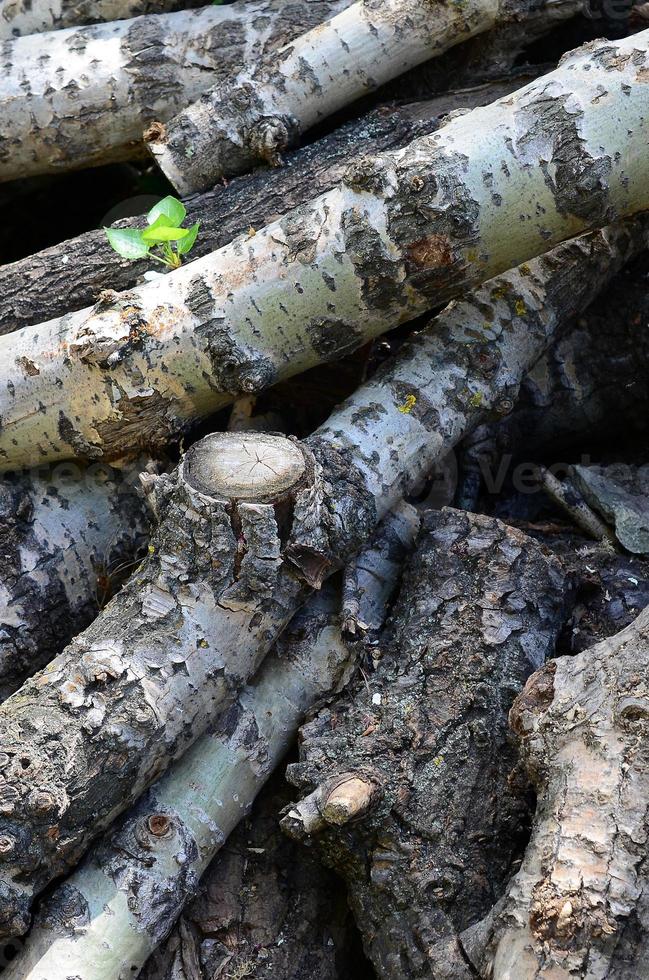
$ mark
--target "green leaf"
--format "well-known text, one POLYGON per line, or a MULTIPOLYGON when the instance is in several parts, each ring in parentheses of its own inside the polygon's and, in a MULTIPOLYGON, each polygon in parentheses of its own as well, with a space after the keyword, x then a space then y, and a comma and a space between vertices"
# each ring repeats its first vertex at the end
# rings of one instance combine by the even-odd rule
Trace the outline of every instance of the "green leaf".
POLYGON ((189 229, 187 236, 180 241, 177 247, 178 254, 187 254, 192 248, 196 240, 200 226, 200 221, 198 221, 189 229))
POLYGON ((143 239, 143 231, 136 229, 120 229, 104 228, 105 233, 112 248, 120 255, 125 258, 130 260, 142 258, 148 255, 149 251, 149 246, 143 239))
POLYGON ((189 233, 189 229, 159 226, 155 228, 151 227, 142 232, 142 239, 149 245, 159 244, 164 242, 177 241, 186 237, 189 233))
POLYGON ((147 216, 147 224, 152 225, 161 219, 168 219, 164 222, 170 226, 179 226, 186 216, 186 210, 183 204, 178 200, 172 196, 167 196, 156 204, 149 212, 147 216))

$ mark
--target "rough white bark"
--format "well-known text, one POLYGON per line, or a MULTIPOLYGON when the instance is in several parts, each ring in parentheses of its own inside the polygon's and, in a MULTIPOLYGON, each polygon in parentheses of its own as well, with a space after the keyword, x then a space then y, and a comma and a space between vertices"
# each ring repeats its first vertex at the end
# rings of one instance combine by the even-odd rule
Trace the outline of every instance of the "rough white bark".
POLYGON ((183 111, 165 126, 155 126, 145 137, 155 160, 179 193, 184 194, 212 187, 222 176, 244 172, 260 160, 279 165, 283 151, 295 141, 299 134, 376 87, 469 37, 493 27, 498 13, 498 0, 472 0, 456 5, 427 0, 358 0, 352 6, 274 54, 258 66, 246 65, 232 86, 209 89, 201 100, 183 111))
POLYGON ((20 37, 3 45, 3 73, 0 79, 0 181, 37 174, 51 173, 126 159, 138 153, 142 145, 142 128, 156 119, 166 120, 211 85, 219 84, 250 60, 303 32, 346 5, 350 0, 300 0, 287 4, 280 0, 242 0, 234 4, 144 17, 88 27, 20 37))
POLYGON ((118 456, 135 446, 164 444, 193 418, 205 416, 241 393, 250 393, 346 351, 581 230, 649 206, 649 166, 646 86, 649 75, 649 30, 619 42, 598 42, 566 57, 560 68, 496 103, 453 119, 440 131, 375 160, 360 159, 339 186, 267 227, 132 293, 104 296, 97 307, 0 339, 0 454, 3 468, 74 454, 92 458, 118 456))
POLYGON ((0 41, 20 36, 101 22, 127 19, 146 14, 163 13, 202 5, 194 0, 0 0, 0 41))
POLYGON ((208 726, 217 707, 231 702, 309 592, 360 550, 381 518, 491 409, 507 410, 523 374, 544 349, 561 319, 597 291, 605 276, 642 237, 642 223, 625 230, 602 232, 568 244, 479 290, 471 300, 453 306, 346 403, 312 437, 300 444, 263 434, 217 434, 195 444, 173 476, 161 478, 152 492, 160 523, 143 567, 89 628, 49 666, 0 707, 0 749, 10 757, 0 780, 1 830, 15 845, 6 853, 0 898, 0 931, 6 935, 26 928, 32 894, 77 861, 91 840, 146 789, 208 726), (235 445, 249 460, 250 487, 239 498, 241 469, 224 490, 220 454, 235 445))
POLYGON ((313 703, 339 686, 352 668, 353 658, 341 638, 338 614, 339 598, 336 588, 328 588, 313 598, 285 632, 253 682, 241 692, 232 707, 215 721, 211 733, 202 737, 105 838, 45 904, 23 950, 5 972, 6 980, 67 980, 72 976, 90 980, 113 980, 136 976, 148 957, 167 934, 198 883, 199 878, 237 823, 247 814, 259 790, 286 753, 305 714, 313 703))
POLYGON ((551 662, 531 677, 512 708, 510 722, 520 741, 525 763, 539 795, 534 827, 521 869, 511 881, 505 898, 488 921, 464 936, 466 951, 480 975, 500 980, 531 980, 538 977, 632 980, 646 976, 649 951, 647 858, 649 775, 647 752, 649 701, 646 679, 649 656, 649 611, 645 611, 622 632, 573 657, 564 657, 551 662))
POLYGON ((52 470, 44 468, 38 473, 4 478, 0 491, 0 553, 2 557, 2 580, 0 584, 0 700, 8 697, 31 674, 55 657, 76 633, 86 626, 136 563, 148 536, 147 508, 137 486, 137 469, 122 472, 105 467, 84 468, 64 464, 52 470))

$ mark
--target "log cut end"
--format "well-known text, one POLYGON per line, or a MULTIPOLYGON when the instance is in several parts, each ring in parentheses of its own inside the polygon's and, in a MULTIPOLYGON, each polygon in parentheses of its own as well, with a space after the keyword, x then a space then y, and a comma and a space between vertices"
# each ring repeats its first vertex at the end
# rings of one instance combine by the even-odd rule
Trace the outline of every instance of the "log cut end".
POLYGON ((256 502, 273 501, 297 487, 305 475, 306 465, 304 456, 298 445, 286 437, 261 433, 215 433, 200 441, 189 450, 184 461, 184 477, 192 487, 202 493, 223 499, 236 499, 256 502))

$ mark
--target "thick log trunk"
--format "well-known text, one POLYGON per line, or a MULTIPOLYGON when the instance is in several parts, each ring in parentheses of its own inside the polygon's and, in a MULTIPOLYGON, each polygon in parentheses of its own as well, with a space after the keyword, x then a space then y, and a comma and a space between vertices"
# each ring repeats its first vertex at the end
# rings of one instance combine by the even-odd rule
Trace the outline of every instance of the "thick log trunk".
POLYGON ((142 148, 142 128, 155 119, 167 119, 211 85, 215 85, 242 68, 245 61, 292 39, 346 5, 349 0, 298 0, 287 5, 281 0, 244 0, 239 3, 147 17, 18 38, 3 45, 3 76, 0 82, 0 181, 129 159, 142 148))
POLYGON ((203 98, 164 125, 154 125, 145 136, 151 154, 176 189, 181 195, 210 188, 224 176, 245 172, 260 160, 278 166, 286 149, 297 141, 299 134, 383 83, 472 36, 492 27, 498 15, 498 0, 472 0, 459 6, 450 6, 430 0, 384 0, 380 3, 359 0, 346 10, 273 54, 257 66, 247 65, 231 86, 210 89, 203 98))
MULTIPOLYGON (((200 234, 191 255, 197 258, 226 245, 237 236, 276 220, 281 214, 330 189, 342 178, 350 163, 359 153, 373 155, 404 146, 414 139, 432 132, 439 126, 442 116, 455 109, 484 105, 513 91, 532 76, 527 72, 467 90, 447 94, 430 101, 406 106, 380 107, 358 121, 352 121, 312 144, 288 154, 285 167, 255 173, 234 179, 227 186, 187 200, 188 223, 201 222, 200 234)), ((45 321, 94 303, 103 289, 125 290, 135 286, 150 267, 149 260, 131 261, 120 259, 109 245, 102 229, 61 243, 19 261, 0 267, 0 333, 8 333, 24 326, 45 321)), ((121 221, 118 227, 136 227, 142 223, 142 218, 121 221)))
POLYGON ((449 510, 425 514, 419 545, 409 565, 393 615, 391 627, 381 638, 381 659, 367 681, 361 680, 301 730, 301 762, 288 768, 289 780, 311 794, 290 808, 281 825, 293 836, 312 838, 325 860, 344 876, 367 953, 381 978, 470 977, 455 937, 484 914, 504 888, 525 829, 527 808, 508 781, 516 758, 507 739, 507 712, 517 691, 552 651, 566 610, 566 582, 560 563, 531 539, 491 518, 449 510))
POLYGON ((103 22, 133 18, 141 15, 165 13, 200 6, 200 0, 0 0, 0 41, 25 35, 103 22))
POLYGON ((246 67, 231 86, 211 89, 163 126, 154 126, 145 137, 153 157, 176 189, 183 194, 210 188, 224 176, 244 172, 260 161, 278 165, 284 152, 305 131, 354 100, 409 69, 498 24, 506 32, 507 22, 532 20, 537 35, 543 22, 546 29, 584 10, 582 0, 564 0, 555 4, 500 3, 496 0, 475 0, 454 8, 432 0, 399 0, 377 3, 372 0, 362 0, 253 68, 246 67))
POLYGON ((370 980, 370 969, 364 964, 353 920, 345 900, 345 888, 332 872, 325 870, 315 855, 311 855, 280 832, 277 823, 279 810, 290 800, 289 787, 274 780, 258 799, 250 818, 237 829, 203 876, 198 896, 190 904, 166 943, 151 956, 140 976, 144 980, 204 980, 241 975, 248 969, 249 975, 286 980, 370 980), (184 963, 198 964, 194 974, 184 963))
MULTIPOLYGON (((211 723, 209 734, 203 735, 122 821, 117 831, 111 830, 84 863, 46 903, 21 955, 8 975, 24 980, 64 980, 71 975, 107 980, 123 975, 133 976, 172 927, 195 888, 198 879, 237 823, 247 814, 259 790, 286 753, 307 710, 324 697, 341 689, 354 670, 354 653, 347 648, 341 634, 339 589, 328 586, 311 599, 286 629, 252 683, 236 696, 233 704, 211 723), (181 845, 186 858, 181 862, 172 860, 181 845)), ((399 533, 403 555, 414 539, 419 522, 415 511, 404 504, 386 516, 363 555, 364 567, 380 566, 383 574, 382 593, 393 592, 402 565, 395 560, 388 569, 383 562, 386 546, 399 533)))
POLYGON ((45 467, 39 474, 5 478, 0 489, 0 554, 2 562, 2 581, 0 585, 0 699, 6 698, 21 685, 25 678, 53 659, 78 631, 86 627, 137 562, 148 537, 147 508, 137 486, 137 470, 122 472, 101 467, 85 470, 71 464, 49 471, 45 467))
POLYGON ((266 662, 259 676, 233 700, 232 706, 214 721, 211 733, 198 740, 164 778, 157 783, 116 830, 112 831, 46 904, 23 950, 6 974, 21 980, 61 980, 73 976, 103 980, 137 975, 146 960, 170 930, 204 870, 232 830, 248 812, 257 793, 287 751, 307 708, 338 685, 352 666, 352 658, 341 638, 338 616, 339 597, 336 589, 326 589, 310 602, 283 635, 274 654, 266 662), (181 863, 174 859, 181 848, 185 856, 181 863))
POLYGON ((72 453, 89 457, 120 455, 137 445, 165 442, 191 419, 206 415, 239 394, 253 391, 349 350, 584 227, 596 225, 615 213, 629 213, 649 204, 649 181, 643 73, 649 62, 649 30, 622 42, 597 44, 567 58, 559 69, 502 101, 453 119, 440 132, 412 143, 407 149, 370 161, 361 159, 338 187, 256 233, 129 294, 105 296, 95 308, 0 339, 1 455, 5 468, 72 453), (545 159, 552 159, 557 181, 544 174, 545 159), (624 148, 617 151, 617 134, 625 130, 624 148), (30 410, 37 399, 42 405, 37 416, 30 410), (566 100, 582 109, 565 111, 566 100), (589 186, 595 173, 598 190, 589 186))
POLYGON ((647 930, 647 797, 649 793, 649 761, 647 757, 647 723, 649 704, 645 680, 649 650, 649 611, 645 611, 621 633, 576 656, 559 658, 532 676, 511 710, 511 724, 520 741, 525 765, 537 791, 538 801, 532 836, 521 869, 512 879, 505 897, 488 920, 464 936, 465 953, 479 974, 499 980, 531 980, 538 977, 567 978, 610 978, 630 980, 645 976, 649 946, 647 930))
POLYGON ((32 892, 77 860, 91 839, 143 792, 152 781, 204 731, 218 705, 230 702, 310 591, 359 551, 382 516, 419 482, 464 434, 517 388, 524 372, 544 348, 566 306, 601 283, 602 272, 633 240, 622 231, 573 242, 489 287, 483 296, 454 306, 342 406, 316 433, 302 444, 264 434, 211 436, 194 446, 173 477, 164 477, 153 492, 161 521, 144 566, 98 618, 63 654, 0 707, 0 748, 12 756, 4 772, 5 816, 0 827, 17 844, 7 857, 0 914, 4 934, 25 929, 32 892), (34 779, 19 760, 30 759, 40 790, 32 804, 34 779), (491 336, 483 327, 488 314, 491 336))

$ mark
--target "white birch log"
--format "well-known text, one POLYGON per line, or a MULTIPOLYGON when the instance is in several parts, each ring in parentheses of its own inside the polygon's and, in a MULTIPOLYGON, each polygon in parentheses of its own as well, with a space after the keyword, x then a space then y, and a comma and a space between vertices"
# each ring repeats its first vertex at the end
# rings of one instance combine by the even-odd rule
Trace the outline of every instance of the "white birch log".
POLYGON ((410 68, 493 26, 498 12, 498 0, 469 0, 459 6, 428 0, 358 0, 352 6, 275 53, 258 66, 246 65, 231 86, 208 89, 201 100, 185 109, 165 126, 155 126, 144 136, 155 160, 180 194, 207 189, 224 176, 244 172, 260 160, 279 166, 283 153, 301 133, 348 104, 410 68))
POLYGON ((510 722, 520 741, 524 760, 538 794, 534 828, 522 866, 490 918, 464 935, 465 952, 480 976, 503 980, 606 978, 632 980, 646 976, 649 951, 647 857, 647 798, 649 794, 649 768, 647 756, 649 705, 646 678, 649 661, 649 610, 645 610, 628 628, 575 656, 553 660, 531 677, 512 707, 510 722))
POLYGON ((3 73, 0 84, 0 182, 36 174, 52 173, 127 159, 142 150, 142 128, 157 119, 166 120, 211 85, 219 85, 245 63, 308 29, 346 5, 350 0, 301 0, 287 4, 280 0, 243 0, 234 4, 144 17, 18 38, 3 45, 3 73))
POLYGON ((141 15, 163 13, 200 6, 196 0, 0 0, 0 41, 25 35, 103 22, 133 18, 141 15))
POLYGON ((8 839, 0 877, 0 934, 17 934, 27 927, 32 896, 56 876, 74 865, 93 839, 124 810, 205 731, 216 711, 232 702, 309 592, 362 548, 380 519, 488 412, 509 410, 523 374, 547 346, 561 318, 594 294, 631 245, 634 235, 622 229, 570 242, 528 266, 493 281, 468 300, 452 306, 302 444, 263 433, 211 435, 193 446, 175 473, 155 481, 152 496, 160 523, 143 566, 97 618, 57 659, 0 706, 0 750, 7 758, 0 782, 0 834, 8 839))
POLYGON ((26 677, 54 658, 76 633, 88 625, 138 560, 148 536, 147 508, 137 483, 137 470, 124 472, 103 466, 82 468, 74 464, 63 464, 52 469, 44 468, 39 472, 5 478, 0 488, 0 554, 2 558, 2 579, 0 583, 0 699, 5 699, 20 686, 26 677))
POLYGON ((248 813, 256 795, 289 748, 305 713, 317 700, 340 686, 353 666, 353 657, 342 640, 338 618, 339 598, 336 589, 329 588, 315 596, 289 626, 257 676, 213 726, 149 792, 115 830, 111 830, 74 873, 45 904, 23 950, 5 972, 6 980, 66 980, 73 976, 89 980, 116 980, 137 975, 148 957, 168 933, 198 884, 199 878, 238 822, 248 813))
POLYGON ((142 446, 158 446, 240 394, 250 393, 341 354, 580 231, 649 206, 649 120, 645 87, 649 71, 649 30, 619 42, 598 42, 566 57, 560 68, 500 101, 454 119, 436 133, 375 160, 360 159, 339 186, 255 233, 128 294, 105 294, 96 307, 0 339, 0 464, 4 469, 72 455, 112 458, 142 446))

